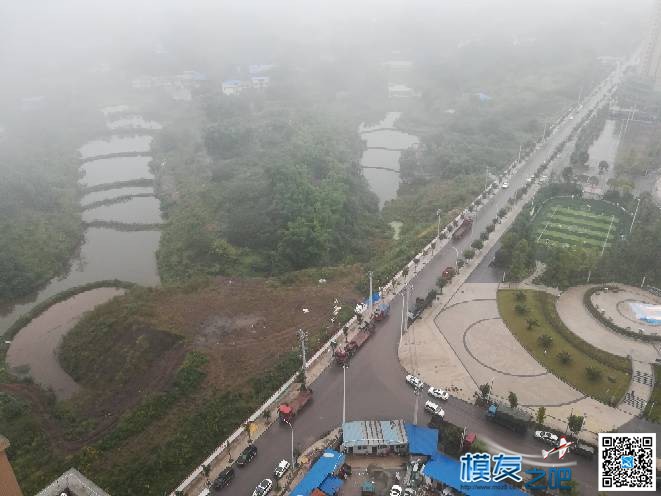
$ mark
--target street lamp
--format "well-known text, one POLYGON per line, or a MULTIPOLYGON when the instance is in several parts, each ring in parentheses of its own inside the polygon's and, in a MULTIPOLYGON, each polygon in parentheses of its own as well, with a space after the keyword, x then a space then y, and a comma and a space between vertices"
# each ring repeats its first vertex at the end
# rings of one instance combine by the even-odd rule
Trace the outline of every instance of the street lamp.
POLYGON ((343 426, 346 422, 346 367, 347 369, 346 363, 342 365, 343 371, 343 400, 342 421, 343 426))
MULTIPOLYGON (((437 209, 436 213, 437 217, 437 238, 440 245, 440 230, 441 214, 441 209, 437 209)), ((439 245, 439 250, 440 248, 440 246, 439 245)))
POLYGON ((637 200, 637 205, 632 221, 630 229, 630 233, 631 235, 634 225, 637 215, 640 204, 641 199, 639 196, 637 200))
POLYGON ((291 431, 291 469, 293 473, 293 471, 295 466, 294 455, 294 432, 293 425, 288 420, 284 420, 285 423, 290 427, 291 431))

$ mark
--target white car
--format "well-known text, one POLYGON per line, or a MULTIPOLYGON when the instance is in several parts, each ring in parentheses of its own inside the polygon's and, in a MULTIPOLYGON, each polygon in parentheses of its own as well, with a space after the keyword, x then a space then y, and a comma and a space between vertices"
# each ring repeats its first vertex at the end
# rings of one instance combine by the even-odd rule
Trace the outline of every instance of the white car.
POLYGON ((389 496, 401 496, 402 494, 402 487, 398 485, 393 485, 391 489, 390 488, 389 496))
POLYGON ((412 488, 406 488, 403 493, 403 496, 415 496, 415 490, 412 488))
POLYGON ((273 481, 270 479, 263 479, 258 485, 253 492, 252 496, 264 496, 270 493, 273 486, 273 481))
POLYGON ((501 188, 504 189, 508 189, 509 187, 509 182, 506 181, 502 183, 501 188))
POLYGON ((444 417, 445 412, 444 411, 439 405, 431 401, 427 401, 424 408, 425 410, 433 415, 437 415, 441 417, 444 417))
POLYGON ((424 382, 419 378, 410 374, 406 376, 405 381, 416 389, 420 389, 424 386, 424 382))
POLYGON ((557 446, 559 441, 559 437, 551 432, 545 431, 535 431, 534 436, 535 438, 553 446, 557 446))
POLYGON ((447 400, 449 399, 449 395, 447 391, 438 388, 430 387, 428 391, 428 394, 433 397, 438 399, 447 400))
POLYGON ((285 473, 289 470, 290 466, 290 463, 286 460, 282 459, 274 470, 273 474, 276 479, 279 479, 283 477, 285 473))

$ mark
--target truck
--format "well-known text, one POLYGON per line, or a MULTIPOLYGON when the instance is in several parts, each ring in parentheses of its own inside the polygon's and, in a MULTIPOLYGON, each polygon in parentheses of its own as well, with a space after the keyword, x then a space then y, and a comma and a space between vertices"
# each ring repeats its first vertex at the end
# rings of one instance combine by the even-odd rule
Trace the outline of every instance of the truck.
POLYGON ((381 303, 377 308, 374 313, 374 320, 377 321, 381 321, 388 317, 390 310, 390 305, 386 303, 381 303))
POLYGON ((505 405, 501 405, 494 403, 489 406, 486 413, 486 418, 515 432, 522 433, 526 431, 527 427, 531 420, 531 416, 523 411, 515 408, 511 408, 505 405))
POLYGON ((336 364, 342 366, 348 363, 349 359, 359 350, 370 337, 374 326, 372 324, 364 323, 367 325, 361 326, 360 330, 353 339, 348 342, 343 346, 337 346, 333 354, 336 364))
POLYGON ((426 307, 425 303, 425 299, 417 297, 415 301, 414 307, 407 312, 408 321, 408 325, 410 325, 416 320, 420 317, 426 307))
POLYGON ((452 240, 458 240, 462 238, 471 230, 473 222, 472 218, 466 215, 463 219, 460 225, 455 231, 452 236, 452 240))
POLYGON ((294 418, 312 399, 312 391, 307 388, 302 388, 298 393, 290 402, 281 403, 278 408, 278 415, 281 422, 291 422, 294 418))

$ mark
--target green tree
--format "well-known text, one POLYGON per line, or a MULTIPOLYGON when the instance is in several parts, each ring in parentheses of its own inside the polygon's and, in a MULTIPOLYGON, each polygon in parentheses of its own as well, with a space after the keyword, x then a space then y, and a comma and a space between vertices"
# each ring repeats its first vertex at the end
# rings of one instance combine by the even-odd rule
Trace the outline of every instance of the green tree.
POLYGON ((475 253, 476 252, 472 249, 465 249, 463 252, 463 257, 468 260, 472 259, 474 257, 475 253))
POLYGON ((471 247, 475 249, 481 249, 484 245, 483 241, 479 239, 476 239, 478 240, 474 240, 471 244, 471 247))
POLYGON ((481 398, 484 400, 488 400, 490 396, 491 391, 491 387, 490 384, 486 383, 479 386, 479 390, 481 398))
POLYGON ((527 299, 527 294, 523 291, 520 290, 516 292, 515 297, 517 302, 525 302, 527 299))
POLYGON ((518 398, 515 392, 510 391, 508 397, 508 401, 510 405, 510 407, 515 408, 518 406, 518 398))
POLYGON ((566 166, 568 167, 563 168, 561 174, 561 175, 563 179, 566 183, 572 182, 574 174, 573 171, 572 167, 566 166))
POLYGON ((586 375, 590 381, 595 382, 597 382, 601 380, 603 374, 602 370, 596 367, 591 366, 587 366, 585 370, 586 375))
POLYGON ((568 429, 576 436, 579 434, 583 427, 584 417, 582 416, 571 414, 568 418, 568 429))
POLYGON ((603 160, 601 160, 598 165, 599 173, 599 174, 603 174, 609 169, 609 165, 607 161, 603 160))
POLYGON ((571 355, 568 351, 564 350, 560 352, 557 355, 558 360, 563 364, 567 365, 571 363, 572 361, 572 357, 571 355))
POLYGON ((544 422, 546 415, 546 409, 544 406, 540 406, 537 411, 536 414, 536 421, 540 426, 544 424, 544 422))
POLYGON ((515 306, 515 310, 517 314, 521 315, 525 315, 528 311, 527 307, 523 304, 516 304, 515 306))
POLYGON ((553 343, 552 337, 546 334, 544 334, 538 337, 538 344, 545 350, 547 350, 551 348, 553 343))
POLYGON ((528 330, 532 330, 534 327, 538 327, 539 325, 539 321, 536 319, 532 318, 528 318, 527 320, 526 318, 527 328, 528 330))

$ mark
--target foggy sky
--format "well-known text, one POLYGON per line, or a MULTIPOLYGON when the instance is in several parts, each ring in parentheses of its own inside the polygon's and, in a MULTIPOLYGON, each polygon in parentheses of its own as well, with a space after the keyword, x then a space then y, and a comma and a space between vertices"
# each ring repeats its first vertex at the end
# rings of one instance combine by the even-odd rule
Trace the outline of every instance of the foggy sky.
POLYGON ((111 2, 92 0, 0 0, 0 60, 3 70, 3 91, 36 91, 51 78, 73 78, 97 64, 106 63, 115 68, 126 59, 141 53, 150 54, 159 43, 169 50, 198 55, 190 64, 207 63, 209 59, 237 56, 243 53, 272 55, 278 47, 294 43, 310 47, 316 44, 353 43, 359 46, 362 39, 369 37, 396 45, 400 44, 412 46, 418 36, 428 44, 442 44, 497 33, 532 37, 537 30, 567 29, 610 30, 616 25, 630 24, 634 36, 642 37, 650 17, 653 0, 323 0, 115 0, 111 2))

